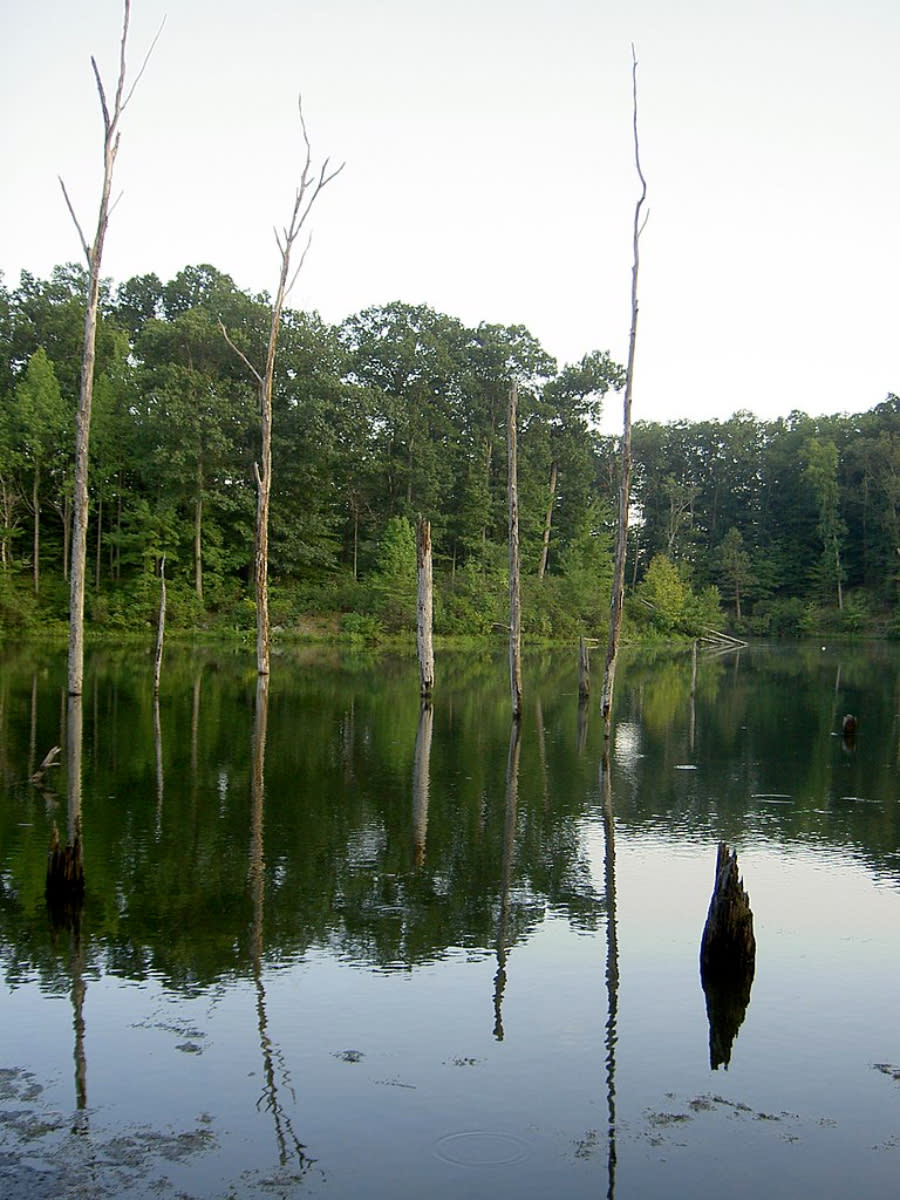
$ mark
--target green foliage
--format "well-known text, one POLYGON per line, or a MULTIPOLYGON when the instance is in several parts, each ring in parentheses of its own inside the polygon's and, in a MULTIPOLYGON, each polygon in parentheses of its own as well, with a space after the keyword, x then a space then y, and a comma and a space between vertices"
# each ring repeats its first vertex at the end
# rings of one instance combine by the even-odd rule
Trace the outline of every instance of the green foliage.
POLYGON ((655 555, 637 591, 638 599, 651 610, 650 622, 658 631, 665 633, 673 633, 683 628, 686 612, 686 589, 675 564, 664 555, 655 555))
POLYGON ((416 627, 417 570, 415 530, 407 517, 397 516, 388 521, 378 548, 376 569, 370 581, 376 614, 386 631, 392 633, 416 627))
POLYGON ((374 616, 352 612, 343 614, 341 621, 341 631, 352 643, 361 644, 375 644, 382 639, 384 631, 380 621, 374 616))
POLYGON ((6 634, 21 633, 33 627, 36 615, 37 604, 32 590, 20 584, 9 571, 0 571, 0 629, 6 634))
POLYGON ((443 575, 436 580, 435 613, 435 631, 450 635, 489 635, 499 625, 508 626, 509 612, 508 567, 503 547, 484 548, 480 561, 471 559, 450 575, 443 575))
MULTIPOLYGON (((560 369, 525 327, 481 323, 473 327, 427 306, 394 302, 365 309, 334 328, 313 313, 285 311, 276 364, 269 564, 275 625, 289 630, 307 613, 351 611, 374 617, 393 633, 413 628, 415 605, 410 529, 420 511, 431 519, 436 568, 436 628, 455 635, 488 632, 507 623, 507 402, 513 381, 519 394, 519 502, 526 636, 567 639, 606 628, 618 462, 615 442, 596 431, 603 404, 622 383, 622 369, 600 350, 560 369)), ((893 394, 866 414, 813 419, 799 412, 765 423, 744 412, 721 421, 636 423, 628 583, 658 610, 628 603, 638 629, 657 636, 688 634, 699 625, 721 623, 714 586, 720 588, 736 628, 771 636, 792 629, 884 629, 900 597, 900 399, 893 394), (675 569, 651 567, 660 555, 675 569)), ((269 312, 266 298, 251 295, 208 263, 186 267, 166 283, 151 273, 102 292, 92 423, 89 540, 93 620, 110 629, 145 623, 154 608, 155 566, 167 554, 174 622, 244 626, 253 559, 259 429, 255 378, 219 327, 254 365, 264 362, 269 312)), ((0 287, 0 568, 13 574, 6 595, 41 583, 33 621, 57 621, 64 608, 66 554, 72 501, 72 415, 78 393, 86 274, 70 263, 41 280, 25 272, 16 290, 0 287)))
POLYGON ((657 555, 652 560, 644 577, 637 589, 637 597, 646 611, 645 619, 651 629, 660 634, 696 636, 705 630, 718 627, 722 617, 719 592, 715 586, 709 584, 696 593, 674 563, 663 555, 657 555))

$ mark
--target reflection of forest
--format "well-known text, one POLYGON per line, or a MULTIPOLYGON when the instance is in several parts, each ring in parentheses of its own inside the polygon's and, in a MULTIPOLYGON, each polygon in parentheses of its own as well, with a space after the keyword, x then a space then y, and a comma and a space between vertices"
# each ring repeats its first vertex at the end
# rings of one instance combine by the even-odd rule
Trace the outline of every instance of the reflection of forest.
POLYGON ((668 831, 697 840, 809 840, 850 849, 875 869, 900 878, 899 826, 896 802, 900 754, 900 653, 891 645, 827 648, 816 645, 756 647, 699 660, 694 705, 690 699, 691 665, 689 649, 673 660, 671 653, 633 655, 622 688, 618 718, 626 734, 615 746, 620 778, 616 791, 616 815, 624 826, 639 829, 650 826, 663 837, 668 831), (860 735, 851 749, 840 737, 841 716, 850 710, 860 716, 860 735))
MULTIPOLYGON (((401 968, 433 960, 453 949, 493 947, 502 900, 509 711, 503 676, 489 655, 462 663, 456 676, 445 663, 441 697, 432 714, 427 808, 416 813, 414 760, 421 707, 405 663, 372 659, 344 672, 338 662, 274 674, 271 687, 266 756, 265 952, 283 959, 323 944, 364 963, 401 968)), ((192 987, 226 974, 251 972, 258 950, 252 930, 262 897, 247 881, 247 830, 254 777, 248 748, 254 713, 253 678, 223 661, 171 658, 157 715, 143 675, 112 659, 89 678, 85 709, 85 805, 90 834, 85 918, 94 955, 102 954, 106 970, 136 979, 155 971, 174 986, 192 987)), ((573 776, 567 699, 557 684, 558 701, 526 712, 523 727, 523 780, 516 824, 516 858, 504 918, 507 946, 521 940, 551 906, 582 928, 596 928, 604 906, 594 887, 578 826, 590 786, 586 764, 573 776)), ((3 955, 22 968, 29 960, 56 975, 58 966, 42 931, 43 835, 26 836, 17 828, 3 865, 16 884, 0 897, 3 955)), ((28 748, 30 713, 6 704, 2 736, 7 762, 28 748)), ((58 738, 58 692, 51 671, 37 701, 37 743, 58 738)), ((32 789, 12 780, 18 806, 39 828, 45 820, 43 800, 32 789)))
MULTIPOLYGON (((503 659, 492 654, 444 655, 430 732, 427 807, 415 818, 415 758, 420 712, 414 662, 303 651, 280 659, 272 676, 266 758, 265 952, 285 960, 320 945, 374 966, 406 969, 461 949, 494 948, 502 903, 509 708, 503 659)), ((751 834, 782 840, 810 837, 852 849, 879 870, 899 877, 897 813, 898 654, 896 650, 823 652, 818 646, 699 659, 691 723, 691 653, 626 654, 621 665, 613 765, 616 817, 620 827, 739 842, 751 834), (861 730, 852 754, 832 733, 844 710, 858 712, 861 730), (789 803, 766 803, 765 794, 789 795, 789 803)), ((105 651, 90 662, 84 698, 84 811, 87 839, 85 928, 105 970, 137 979, 156 971, 173 986, 192 987, 228 974, 252 974, 254 896, 247 880, 255 677, 242 656, 173 654, 166 667, 155 738, 151 661, 126 651, 105 651)), ((575 654, 542 652, 526 659, 526 699, 521 741, 514 863, 505 914, 505 945, 511 949, 551 909, 579 928, 598 929, 605 910, 602 884, 592 878, 583 839, 585 821, 599 820, 596 783, 601 724, 587 725, 586 745, 579 750, 575 654)), ((9 798, 0 810, 0 950, 9 973, 36 967, 58 979, 63 971, 46 934, 43 882, 50 819, 64 820, 61 778, 55 800, 25 783, 28 763, 62 740, 64 668, 57 654, 9 655, 0 674, 0 778, 9 798)))

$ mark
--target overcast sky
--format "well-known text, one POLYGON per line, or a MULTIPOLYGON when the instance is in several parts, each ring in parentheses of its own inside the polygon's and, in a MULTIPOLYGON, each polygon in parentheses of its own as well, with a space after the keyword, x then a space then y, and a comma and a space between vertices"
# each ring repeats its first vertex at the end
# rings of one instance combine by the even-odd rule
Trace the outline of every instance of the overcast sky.
MULTIPOLYGON (((637 50, 641 155, 647 181, 649 218, 641 243, 640 314, 634 404, 635 419, 724 418, 744 407, 760 416, 866 410, 900 388, 900 4, 893 0, 439 0, 133 0, 128 64, 133 78, 164 15, 166 24, 124 119, 103 272, 117 281, 152 270, 166 280, 187 264, 209 262, 249 290, 274 289, 279 265, 271 228, 288 218, 301 152, 296 103, 300 91, 315 156, 348 164, 314 210, 312 247, 290 303, 336 322, 368 305, 398 300, 429 305, 469 323, 524 324, 562 364, 603 348, 624 363, 630 315, 631 230, 638 189, 632 145, 631 43, 637 50)), ((101 169, 101 123, 89 58, 94 53, 110 92, 114 89, 122 0, 32 0, 5 4, 0 29, 0 268, 13 288, 22 268, 45 277, 55 264, 79 259, 79 244, 56 179, 62 175, 86 232, 96 219, 101 169)), ((621 420, 617 401, 603 424, 614 429, 621 420)))

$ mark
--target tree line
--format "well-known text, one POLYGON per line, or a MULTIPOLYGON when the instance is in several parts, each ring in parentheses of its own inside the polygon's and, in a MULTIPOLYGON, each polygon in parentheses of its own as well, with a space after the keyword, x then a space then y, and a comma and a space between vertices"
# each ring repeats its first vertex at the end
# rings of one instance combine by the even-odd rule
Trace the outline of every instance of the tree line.
MULTIPOLYGON (((552 637, 603 633, 608 618, 618 466, 615 440, 599 433, 601 405, 624 386, 624 370, 603 350, 561 367, 524 327, 481 323, 475 328, 427 306, 396 302, 370 307, 332 326, 313 313, 284 310, 272 399, 272 486, 269 542, 273 626, 293 627, 312 614, 338 614, 347 634, 366 638, 412 626, 415 614, 415 519, 422 514, 433 526, 437 632, 482 634, 506 620, 506 416, 509 385, 516 382, 519 399, 519 498, 526 635, 552 637)), ((158 594, 158 563, 166 555, 170 620, 185 627, 253 627, 255 465, 259 458, 258 390, 242 359, 264 362, 272 300, 240 289, 227 274, 201 264, 186 267, 166 283, 152 273, 101 287, 91 445, 88 622, 94 628, 135 628, 153 620, 158 594)), ((863 415, 811 418, 798 411, 768 423, 741 412, 724 421, 634 424, 628 623, 633 630, 687 634, 727 619, 735 629, 763 634, 811 631, 832 623, 848 630, 895 611, 900 572, 900 400, 892 395, 863 415)), ((82 267, 63 264, 43 280, 23 271, 18 287, 0 286, 0 615, 6 627, 65 620, 73 483, 72 435, 78 390, 87 277, 82 267)))

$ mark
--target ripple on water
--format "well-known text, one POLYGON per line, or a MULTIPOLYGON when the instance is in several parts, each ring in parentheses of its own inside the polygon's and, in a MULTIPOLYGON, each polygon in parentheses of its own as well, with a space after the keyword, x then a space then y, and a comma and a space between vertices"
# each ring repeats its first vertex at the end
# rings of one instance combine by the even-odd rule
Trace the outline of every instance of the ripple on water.
POLYGON ((506 1165, 520 1161, 529 1153, 527 1144, 512 1134, 492 1131, 466 1131, 446 1135, 435 1142, 434 1153, 440 1160, 457 1165, 477 1167, 506 1165))

